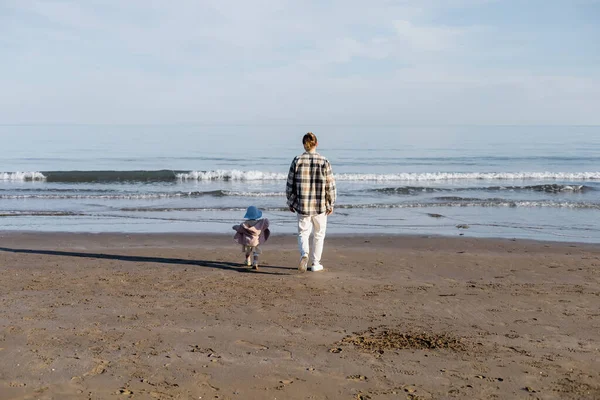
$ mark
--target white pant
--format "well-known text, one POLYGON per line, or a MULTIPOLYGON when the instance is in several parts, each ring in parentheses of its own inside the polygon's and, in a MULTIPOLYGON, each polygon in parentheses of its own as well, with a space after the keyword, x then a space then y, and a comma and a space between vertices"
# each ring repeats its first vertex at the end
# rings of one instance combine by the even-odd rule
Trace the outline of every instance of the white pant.
POLYGON ((311 265, 320 265, 321 258, 326 230, 327 220, 326 212, 318 215, 307 215, 297 214, 298 220, 298 241, 301 257, 310 256, 311 265), (311 231, 313 237, 311 246, 309 246, 311 231))

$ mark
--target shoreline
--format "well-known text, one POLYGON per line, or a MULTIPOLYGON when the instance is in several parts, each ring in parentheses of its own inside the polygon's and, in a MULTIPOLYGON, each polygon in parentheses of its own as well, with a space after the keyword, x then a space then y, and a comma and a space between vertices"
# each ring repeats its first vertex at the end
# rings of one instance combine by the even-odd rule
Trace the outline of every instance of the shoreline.
MULTIPOLYGON (((421 241, 432 240, 443 242, 479 242, 491 245, 495 243, 519 243, 531 245, 544 245, 587 248, 591 250, 600 249, 600 243, 518 238, 458 236, 443 235, 403 233, 394 234, 369 232, 352 234, 340 233, 328 233, 325 240, 325 246, 329 242, 338 242, 346 240, 358 240, 362 238, 388 241, 394 239, 401 239, 405 243, 417 243, 421 241)), ((102 238, 106 239, 124 237, 137 240, 152 239, 176 238, 188 241, 196 239, 207 240, 212 245, 229 247, 233 239, 233 234, 198 232, 149 232, 145 233, 135 232, 131 233, 125 232, 74 232, 52 231, 0 230, 0 239, 5 238, 13 240, 19 237, 29 239, 42 239, 48 237, 58 237, 66 239, 102 238)), ((280 233, 272 235, 269 242, 265 245, 265 249, 272 243, 283 244, 291 240, 294 244, 297 239, 297 234, 291 233, 280 233)))
POLYGON ((10 400, 65 398, 256 399, 349 399, 528 398, 561 399, 600 398, 600 245, 523 240, 391 235, 327 235, 321 273, 297 272, 298 252, 294 235, 276 235, 264 247, 258 272, 242 266, 243 255, 231 235, 197 234, 28 233, 0 231, 0 361, 0 398, 10 400))

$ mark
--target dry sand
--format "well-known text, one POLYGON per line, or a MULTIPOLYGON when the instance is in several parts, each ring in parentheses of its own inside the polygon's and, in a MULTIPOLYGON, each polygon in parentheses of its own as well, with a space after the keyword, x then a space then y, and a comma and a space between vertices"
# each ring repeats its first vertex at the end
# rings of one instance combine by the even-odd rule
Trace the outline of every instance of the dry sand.
POLYGON ((373 237, 327 237, 323 272, 299 274, 295 268, 298 258, 294 236, 276 236, 264 247, 263 264, 257 272, 242 266, 243 256, 229 236, 1 233, 0 241, 0 399, 403 399, 486 398, 600 399, 600 246, 484 239, 377 236, 373 237))

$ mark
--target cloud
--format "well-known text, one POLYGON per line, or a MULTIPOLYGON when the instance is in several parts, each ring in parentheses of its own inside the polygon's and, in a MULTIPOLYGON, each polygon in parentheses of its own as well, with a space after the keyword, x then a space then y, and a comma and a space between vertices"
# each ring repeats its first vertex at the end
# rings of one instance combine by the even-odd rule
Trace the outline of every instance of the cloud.
MULTIPOLYGON (((467 0, 435 0, 373 1, 367 6, 360 0, 305 1, 269 0, 246 2, 238 0, 176 1, 143 1, 7 0, 0 4, 0 49, 2 57, 12 62, 0 64, 0 84, 5 95, 0 98, 0 120, 5 122, 160 123, 195 122, 232 122, 259 123, 267 121, 341 123, 600 123, 592 106, 600 97, 600 77, 596 68, 598 27, 575 24, 575 12, 564 12, 571 20, 548 20, 546 28, 511 25, 515 6, 534 15, 535 7, 517 1, 467 0), (561 53, 569 57, 556 56, 557 34, 560 38, 561 53)), ((574 6, 555 0, 558 11, 574 6)))
POLYGON ((466 34, 467 30, 453 27, 425 26, 418 26, 407 20, 396 20, 393 24, 400 41, 412 49, 418 51, 436 51, 449 50, 454 48, 459 37, 466 34))

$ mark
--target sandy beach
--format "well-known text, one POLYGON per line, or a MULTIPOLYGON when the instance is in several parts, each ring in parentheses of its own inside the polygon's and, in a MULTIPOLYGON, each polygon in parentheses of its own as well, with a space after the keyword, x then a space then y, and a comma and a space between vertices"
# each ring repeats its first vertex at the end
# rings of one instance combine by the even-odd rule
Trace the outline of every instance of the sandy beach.
POLYGON ((487 239, 384 236, 328 237, 323 260, 325 272, 299 274, 295 236, 276 236, 265 245, 261 268, 255 272, 241 265, 243 256, 230 236, 162 234, 161 235, 0 233, 0 399, 433 399, 456 398, 492 399, 600 399, 600 246, 487 239))

